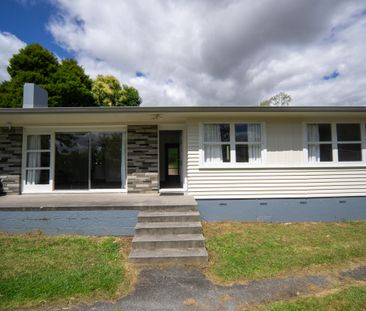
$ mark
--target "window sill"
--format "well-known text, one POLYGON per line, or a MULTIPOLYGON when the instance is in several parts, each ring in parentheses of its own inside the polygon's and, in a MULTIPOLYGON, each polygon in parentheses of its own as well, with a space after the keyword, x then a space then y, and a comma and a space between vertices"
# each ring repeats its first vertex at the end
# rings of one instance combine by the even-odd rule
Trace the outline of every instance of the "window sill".
POLYGON ((352 168, 366 168, 366 162, 360 163, 351 163, 345 164, 341 163, 323 164, 315 164, 293 165, 245 165, 247 166, 241 165, 236 165, 220 166, 216 165, 216 166, 212 165, 208 166, 209 165, 200 165, 198 169, 203 171, 206 170, 252 170, 259 169, 257 170, 276 169, 303 169, 301 170, 308 169, 324 169, 337 168, 341 169, 352 168))

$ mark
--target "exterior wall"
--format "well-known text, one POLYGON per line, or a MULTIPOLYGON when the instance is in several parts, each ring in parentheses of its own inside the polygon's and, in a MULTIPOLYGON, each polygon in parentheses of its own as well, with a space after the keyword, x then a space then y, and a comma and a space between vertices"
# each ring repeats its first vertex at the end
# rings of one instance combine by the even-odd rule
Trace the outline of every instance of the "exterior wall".
POLYGON ((11 233, 25 233, 40 229, 43 233, 52 235, 67 234, 92 235, 100 236, 101 235, 113 235, 117 236, 124 235, 133 235, 135 226, 137 222, 138 210, 96 210, 94 211, 0 211, 0 231, 11 233))
POLYGON ((22 154, 22 135, 23 129, 18 127, 10 129, 2 127, 0 130, 0 177, 3 189, 0 188, 0 193, 2 192, 8 194, 20 194, 21 176, 22 154))
POLYGON ((207 200, 197 200, 199 210, 202 218, 206 221, 244 221, 275 222, 294 222, 317 221, 341 221, 362 220, 366 220, 366 197, 338 197, 334 198, 285 199, 223 199, 217 200, 213 199, 207 200))
POLYGON ((265 122, 267 151, 265 163, 255 167, 237 168, 233 167, 225 168, 206 168, 201 166, 200 157, 199 122, 188 124, 188 156, 187 161, 188 193, 198 198, 299 198, 322 197, 364 196, 366 192, 366 166, 340 166, 336 164, 326 167, 312 167, 304 164, 303 148, 302 121, 292 123, 274 122, 265 122))
POLYGON ((128 126, 127 135, 127 189, 129 193, 149 193, 158 191, 158 129, 157 125, 133 125, 128 126))

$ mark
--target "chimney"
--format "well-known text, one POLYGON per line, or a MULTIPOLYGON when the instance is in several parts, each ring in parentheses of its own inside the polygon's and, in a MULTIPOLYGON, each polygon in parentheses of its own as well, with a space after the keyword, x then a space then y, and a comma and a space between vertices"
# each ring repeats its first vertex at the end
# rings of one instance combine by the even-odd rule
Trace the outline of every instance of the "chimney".
POLYGON ((33 83, 26 83, 24 84, 23 95, 23 108, 47 108, 48 106, 48 95, 47 91, 37 85, 33 83))

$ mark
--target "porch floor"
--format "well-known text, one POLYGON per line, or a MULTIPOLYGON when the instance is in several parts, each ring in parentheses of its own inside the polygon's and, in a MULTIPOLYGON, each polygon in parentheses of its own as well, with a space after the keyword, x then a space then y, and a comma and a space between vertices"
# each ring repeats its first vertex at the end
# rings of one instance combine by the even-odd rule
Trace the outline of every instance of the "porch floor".
POLYGON ((0 197, 0 211, 44 211, 67 210, 140 210, 163 207, 174 206, 196 206, 197 204, 194 198, 189 195, 170 195, 148 194, 105 193, 84 193, 80 194, 70 193, 53 194, 35 194, 9 195, 0 197))

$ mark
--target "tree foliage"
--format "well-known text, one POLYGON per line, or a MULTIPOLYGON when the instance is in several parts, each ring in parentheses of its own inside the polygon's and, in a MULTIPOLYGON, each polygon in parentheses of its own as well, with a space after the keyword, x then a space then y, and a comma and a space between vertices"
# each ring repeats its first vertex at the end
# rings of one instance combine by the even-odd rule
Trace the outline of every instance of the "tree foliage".
POLYGON ((281 92, 264 101, 260 102, 259 106, 263 107, 274 106, 289 106, 290 103, 292 99, 291 96, 283 92, 281 92))
POLYGON ((96 79, 93 83, 92 89, 92 93, 95 101, 97 105, 104 106, 139 106, 141 102, 141 99, 137 90, 130 86, 125 85, 121 85, 117 78, 111 75, 98 75, 96 79))
POLYGON ((89 76, 85 74, 84 69, 73 59, 66 59, 59 62, 55 55, 38 44, 30 44, 21 50, 11 58, 7 69, 11 79, 0 83, 0 107, 21 107, 22 103, 24 83, 35 83, 48 90, 49 102, 49 106, 60 107, 72 107, 101 105, 106 106, 116 105, 119 106, 137 106, 142 102, 138 92, 135 88, 125 85, 121 86, 118 80, 112 76, 98 76, 94 84, 89 76))
POLYGON ((95 106, 91 91, 92 81, 85 73, 82 67, 80 67, 74 59, 65 59, 60 64, 56 72, 52 76, 52 82, 44 87, 49 91, 49 106, 60 106, 64 107, 83 106, 95 106))

